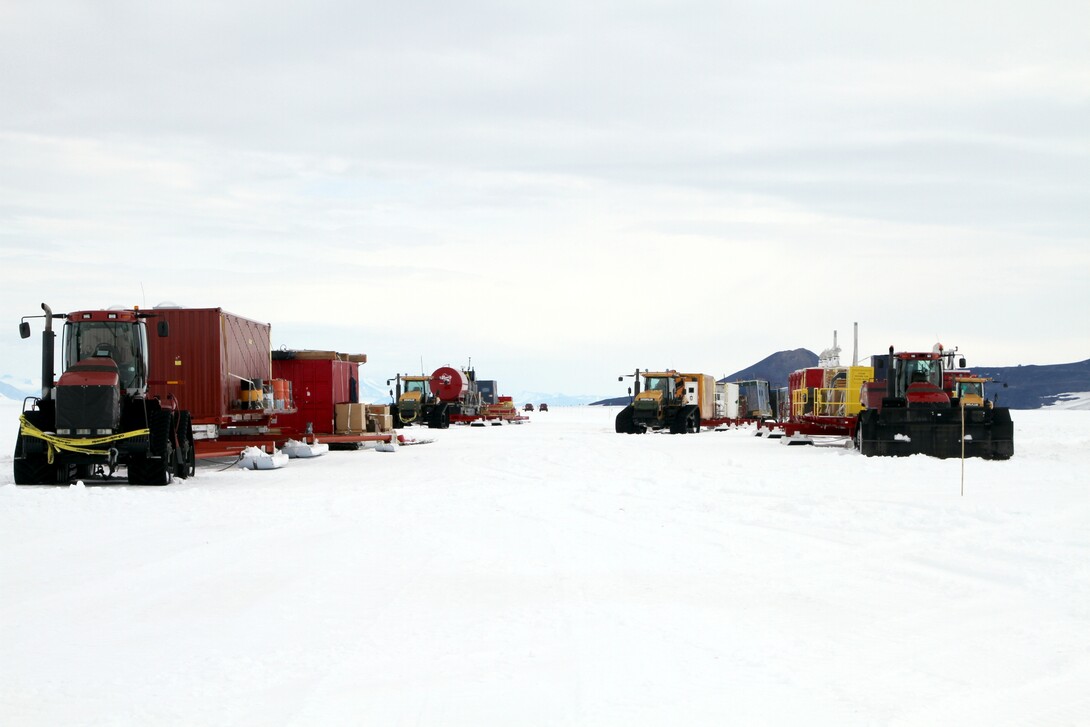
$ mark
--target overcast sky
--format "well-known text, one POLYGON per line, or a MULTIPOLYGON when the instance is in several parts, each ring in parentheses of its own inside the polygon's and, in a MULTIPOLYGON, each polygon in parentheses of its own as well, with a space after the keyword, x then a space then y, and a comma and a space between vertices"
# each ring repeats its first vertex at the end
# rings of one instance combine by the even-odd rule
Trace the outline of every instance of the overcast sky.
POLYGON ((58 311, 121 305, 216 307, 272 324, 273 345, 369 354, 364 376, 375 379, 469 360, 504 389, 623 395, 616 376, 640 366, 729 374, 781 349, 826 347, 837 328, 848 359, 852 322, 859 321, 862 353, 928 348, 939 339, 979 364, 1062 363, 1090 358, 1090 2, 932 2, 412 2, 67 2, 0 0, 0 322, 0 373, 38 377, 39 346, 18 338, 16 324, 46 301, 58 311))

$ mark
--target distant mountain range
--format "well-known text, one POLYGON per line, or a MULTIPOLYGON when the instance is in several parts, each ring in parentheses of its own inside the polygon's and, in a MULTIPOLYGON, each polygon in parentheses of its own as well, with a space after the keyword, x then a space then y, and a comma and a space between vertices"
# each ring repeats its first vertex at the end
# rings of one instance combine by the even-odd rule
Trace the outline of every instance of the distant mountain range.
POLYGON ((37 386, 29 380, 19 380, 15 379, 9 375, 0 376, 0 395, 10 399, 22 401, 25 397, 40 395, 40 385, 37 386))
MULTIPOLYGON (((997 397, 1000 405, 1016 409, 1035 409, 1061 401, 1064 394, 1090 392, 1090 359, 1078 363, 1047 365, 1029 365, 1010 367, 970 367, 974 374, 995 379, 988 387, 989 398, 997 397)), ((719 381, 732 381, 756 379, 768 381, 773 388, 786 386, 789 374, 798 369, 817 366, 819 356, 805 348, 775 353, 749 367, 724 377, 719 381)), ((592 405, 625 405, 630 402, 628 395, 595 401, 592 405)), ((862 363, 871 361, 868 356, 862 363)))
POLYGON ((988 384, 989 398, 997 394, 1000 405, 1016 409, 1034 409, 1056 403, 1065 394, 1090 392, 1090 359, 1078 363, 1050 365, 1029 365, 1010 367, 972 367, 973 372, 982 376, 993 378, 995 382, 988 384))

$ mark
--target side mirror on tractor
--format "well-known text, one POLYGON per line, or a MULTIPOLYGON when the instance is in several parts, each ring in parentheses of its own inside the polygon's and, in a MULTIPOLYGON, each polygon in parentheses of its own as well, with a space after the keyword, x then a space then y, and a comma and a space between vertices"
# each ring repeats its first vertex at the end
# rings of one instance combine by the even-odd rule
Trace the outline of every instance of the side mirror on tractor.
POLYGON ((21 338, 29 338, 31 334, 30 324, 26 321, 21 322, 19 327, 19 331, 21 338))
POLYGON ((160 337, 169 337, 169 326, 168 321, 164 320, 159 320, 157 323, 157 335, 160 337))

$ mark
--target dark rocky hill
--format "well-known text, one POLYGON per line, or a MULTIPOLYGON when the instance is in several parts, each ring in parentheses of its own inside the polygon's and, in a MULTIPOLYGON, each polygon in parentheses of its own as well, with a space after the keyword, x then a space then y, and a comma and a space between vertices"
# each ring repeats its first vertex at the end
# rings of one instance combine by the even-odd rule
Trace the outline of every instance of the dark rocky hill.
POLYGON ((796 370, 816 366, 819 359, 818 355, 806 349, 801 348, 789 351, 782 351, 771 355, 751 366, 729 375, 719 380, 723 382, 758 379, 768 381, 772 388, 783 387, 787 386, 789 374, 796 370))
POLYGON ((1027 365, 1012 367, 972 367, 973 372, 979 375, 994 378, 994 382, 987 385, 989 398, 998 395, 998 404, 1016 409, 1034 409, 1054 403, 1061 394, 1090 392, 1090 359, 1076 363, 1049 365, 1027 365))

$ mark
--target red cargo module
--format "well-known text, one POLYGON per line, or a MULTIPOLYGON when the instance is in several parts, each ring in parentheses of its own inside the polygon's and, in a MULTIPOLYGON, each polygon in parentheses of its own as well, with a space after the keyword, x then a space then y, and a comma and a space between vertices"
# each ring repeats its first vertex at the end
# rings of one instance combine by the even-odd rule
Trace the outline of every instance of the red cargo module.
POLYGON ((195 428, 203 426, 206 436, 217 436, 219 427, 235 424, 260 421, 268 413, 258 395, 263 383, 272 379, 271 354, 271 326, 238 316, 218 308, 156 308, 153 313, 170 325, 169 337, 149 336, 150 361, 149 394, 163 396, 172 395, 191 412, 195 428))
POLYGON ((307 351, 275 351, 272 364, 274 377, 291 380, 296 413, 279 415, 276 422, 286 435, 296 436, 307 433, 320 434, 331 434, 335 432, 335 408, 337 404, 358 403, 359 364, 367 358, 363 355, 330 354, 329 358, 307 358, 307 351))

